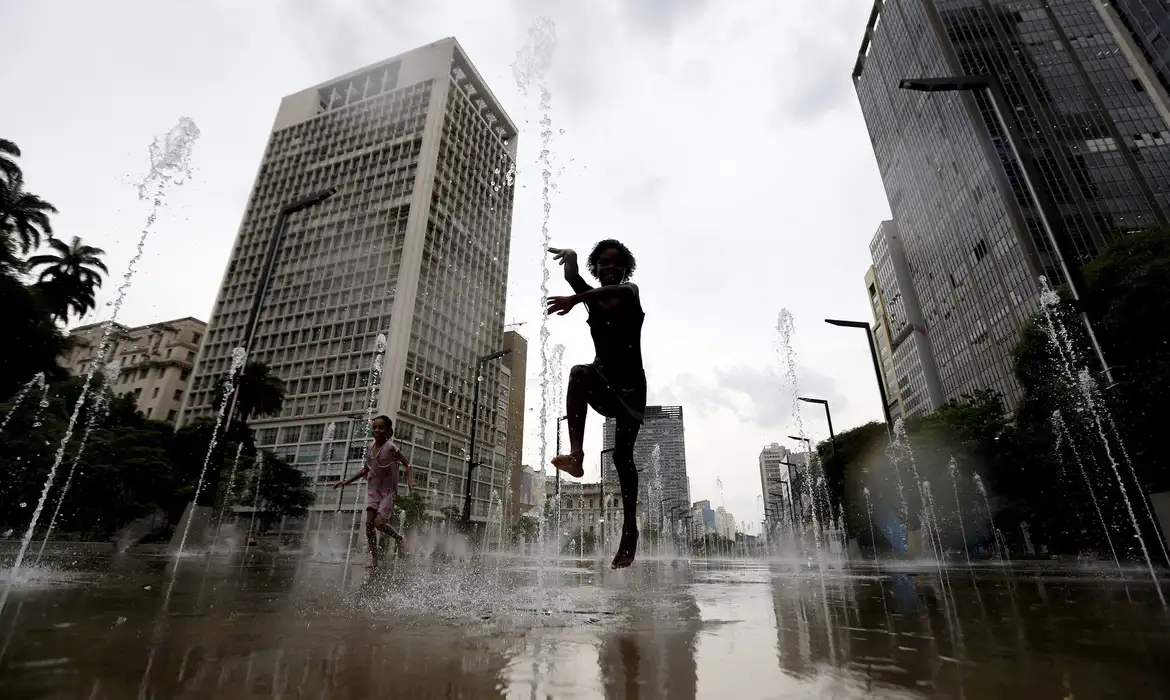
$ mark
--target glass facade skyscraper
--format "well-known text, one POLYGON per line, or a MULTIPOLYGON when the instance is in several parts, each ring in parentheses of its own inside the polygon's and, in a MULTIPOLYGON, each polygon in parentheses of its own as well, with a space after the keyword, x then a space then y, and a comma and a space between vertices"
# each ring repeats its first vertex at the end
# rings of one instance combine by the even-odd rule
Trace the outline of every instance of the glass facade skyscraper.
MULTIPOLYGON (((1170 210, 1170 129, 1158 105, 1156 73, 1142 54, 1124 50, 1135 38, 1093 0, 878 0, 871 14, 853 77, 900 238, 945 400, 984 388, 998 389, 1013 405, 1020 391, 1013 375, 1011 353, 1023 323, 1038 307, 1038 276, 1044 273, 1060 283, 1057 260, 1042 227, 1042 214, 1024 188, 1021 168, 1007 147, 986 92, 919 93, 898 89, 903 78, 973 75, 994 77, 1003 88, 1005 116, 1016 130, 1040 177, 1036 184, 1050 204, 1043 213, 1078 264, 1089 260, 1118 235, 1167 223, 1170 210)), ((1142 5, 1158 19, 1170 12, 1162 3, 1142 5)))
MULTIPOLYGON (((682 406, 647 406, 642 426, 635 444, 634 460, 639 472, 639 513, 644 523, 651 512, 656 519, 665 501, 664 511, 669 515, 670 509, 683 510, 691 503, 686 462, 683 410, 682 406), (659 502, 654 503, 649 498, 656 476, 654 453, 658 447, 657 476, 661 484, 659 502)), ((603 454, 602 473, 608 492, 613 484, 612 493, 618 493, 616 486, 619 482, 611 451, 603 454)), ((607 417, 603 427, 603 449, 610 450, 615 446, 616 420, 607 417)))
POLYGON ((282 206, 328 186, 338 188, 332 198, 291 216, 261 313, 250 359, 266 363, 284 382, 286 396, 281 414, 254 419, 258 444, 293 462, 312 478, 317 498, 309 523, 285 523, 285 530, 332 526, 335 508, 347 524, 356 500, 339 505, 329 483, 356 470, 366 443, 366 409, 395 418, 395 437, 415 466, 415 488, 425 494, 433 513, 446 506, 462 507, 474 385, 481 389, 473 518, 484 518, 494 491, 507 500, 506 442, 508 374, 497 360, 477 371, 477 358, 502 349, 513 190, 506 181, 514 166, 517 131, 455 40, 448 38, 283 98, 221 286, 182 420, 216 415, 214 384, 229 369, 233 347, 241 345, 265 250, 282 206), (378 335, 388 338, 380 384, 370 381, 378 335))

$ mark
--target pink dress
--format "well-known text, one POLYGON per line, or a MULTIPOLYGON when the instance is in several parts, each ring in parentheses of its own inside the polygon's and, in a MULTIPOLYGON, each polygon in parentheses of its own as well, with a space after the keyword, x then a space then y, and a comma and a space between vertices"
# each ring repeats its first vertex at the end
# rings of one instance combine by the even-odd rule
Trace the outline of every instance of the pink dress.
POLYGON ((367 510, 372 509, 384 517, 388 517, 392 511, 398 483, 398 464, 407 465, 407 460, 393 441, 388 439, 380 447, 372 442, 367 449, 364 459, 364 465, 367 470, 367 510))

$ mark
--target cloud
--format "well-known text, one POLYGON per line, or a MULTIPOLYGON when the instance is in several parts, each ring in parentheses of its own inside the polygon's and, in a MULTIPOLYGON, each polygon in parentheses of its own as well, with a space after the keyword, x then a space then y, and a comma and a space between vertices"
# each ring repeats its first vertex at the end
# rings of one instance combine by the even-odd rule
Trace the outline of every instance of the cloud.
POLYGON ((709 5, 708 0, 627 0, 624 4, 625 14, 632 18, 636 26, 643 30, 661 37, 669 36, 685 18, 699 13, 709 5))
POLYGON ((786 45, 788 49, 781 52, 773 64, 774 73, 779 77, 780 88, 777 93, 776 123, 809 122, 839 110, 850 102, 853 91, 851 75, 863 27, 856 22, 858 3, 851 0, 823 0, 815 5, 815 13, 799 23, 800 28, 786 45))
MULTIPOLYGON (((674 402, 685 406, 700 417, 710 417, 721 411, 727 411, 744 423, 772 429, 792 423, 795 397, 791 383, 774 369, 738 364, 728 367, 714 367, 710 379, 702 379, 690 373, 680 374, 669 384, 654 389, 652 397, 665 403, 674 402)), ((841 413, 850 409, 849 401, 839 389, 835 380, 809 367, 799 367, 797 371, 797 385, 800 395, 826 399, 832 408, 841 413)))

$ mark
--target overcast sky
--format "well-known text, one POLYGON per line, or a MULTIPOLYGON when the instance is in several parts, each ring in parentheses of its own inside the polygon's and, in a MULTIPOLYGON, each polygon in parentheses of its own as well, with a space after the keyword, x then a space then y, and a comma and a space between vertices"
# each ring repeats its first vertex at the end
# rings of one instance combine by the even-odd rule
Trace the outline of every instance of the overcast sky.
MULTIPOLYGON (((521 130, 507 316, 530 341, 526 462, 536 465, 539 456, 541 214, 537 95, 519 91, 511 68, 538 16, 554 20, 557 38, 547 86, 551 92, 556 174, 550 225, 554 244, 586 252, 600 238, 619 237, 634 251, 647 319, 643 338, 651 404, 682 404, 693 499, 724 503, 739 521, 759 522, 757 454, 769 442, 788 444, 794 426, 792 389, 780 380, 775 328, 777 313, 787 307, 795 317, 800 393, 829 399, 837 431, 880 417, 880 405, 864 335, 822 323, 828 317, 870 320, 862 278, 869 264, 868 241, 889 210, 849 77, 872 0, 820 0, 809 2, 682 0, 272 0, 130 1, 7 0, 1 3, 0 134, 21 146, 28 188, 57 205, 56 232, 106 249, 112 275, 101 300, 109 299, 132 253, 145 214, 131 183, 145 171, 149 141, 188 115, 203 133, 194 150, 195 176, 175 194, 151 237, 119 321, 140 324, 182 316, 208 318, 280 97, 445 36, 455 36, 521 130)), ((565 366, 593 359, 583 312, 548 320, 553 343, 566 344, 565 366)), ((601 419, 589 415, 587 477, 596 477, 601 419)), ((828 436, 820 407, 805 406, 803 424, 813 440, 828 436)), ((552 292, 567 289, 554 269, 552 292)), ((87 322, 107 318, 104 304, 87 322)))

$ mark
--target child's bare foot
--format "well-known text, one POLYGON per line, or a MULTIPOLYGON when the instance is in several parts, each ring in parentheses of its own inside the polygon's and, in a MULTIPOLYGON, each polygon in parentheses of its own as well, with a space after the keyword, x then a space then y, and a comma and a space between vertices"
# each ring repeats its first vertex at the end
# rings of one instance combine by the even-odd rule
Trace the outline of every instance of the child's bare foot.
POLYGON ((565 472, 575 478, 580 478, 584 476, 583 465, 584 452, 574 452, 568 455, 558 455, 552 459, 553 466, 565 472))
POLYGON ((619 569, 626 568, 634 563, 637 547, 639 535, 637 528, 633 526, 629 526, 624 528, 617 552, 611 564, 611 569, 619 569))

